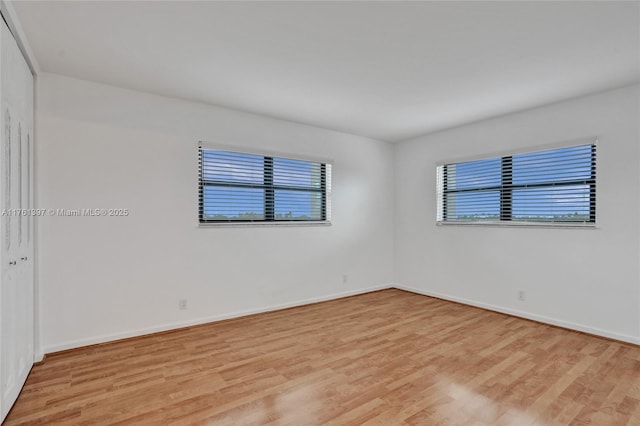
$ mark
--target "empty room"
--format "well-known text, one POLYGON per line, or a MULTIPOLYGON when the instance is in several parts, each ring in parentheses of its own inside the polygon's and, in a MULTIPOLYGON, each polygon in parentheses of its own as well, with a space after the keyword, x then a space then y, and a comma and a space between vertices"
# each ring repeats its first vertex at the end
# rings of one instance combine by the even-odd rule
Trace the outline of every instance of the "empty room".
POLYGON ((640 425, 640 1, 22 1, 0 0, 0 349, 0 424, 8 425, 504 425, 640 425))

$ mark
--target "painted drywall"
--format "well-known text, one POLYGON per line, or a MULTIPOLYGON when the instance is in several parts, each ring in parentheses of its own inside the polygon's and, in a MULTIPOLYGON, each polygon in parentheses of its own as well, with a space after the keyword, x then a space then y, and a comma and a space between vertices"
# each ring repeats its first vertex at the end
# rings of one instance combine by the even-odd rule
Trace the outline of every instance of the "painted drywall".
POLYGON ((397 145, 395 153, 396 193, 396 258, 397 281, 401 286, 419 292, 476 305, 633 342, 640 342, 639 269, 639 133, 638 129, 640 86, 636 85, 475 123, 425 136, 397 145), (506 152, 594 136, 598 138, 597 167, 597 229, 553 229, 501 227, 436 226, 436 162, 506 152), (519 301, 517 297, 520 290, 526 291, 526 301, 519 301))
POLYGON ((254 115, 127 90, 45 73, 38 76, 37 206, 44 209, 125 208, 131 212, 127 217, 63 217, 46 214, 38 219, 40 319, 42 351, 47 352, 169 328, 361 292, 387 286, 392 280, 393 246, 393 146, 383 142, 254 115), (201 140, 304 156, 333 159, 332 226, 198 228, 197 217, 197 142, 201 140), (179 310, 179 298, 188 300, 188 310, 179 310))
POLYGON ((630 341, 640 341, 639 241, 640 159, 638 122, 640 87, 636 85, 439 132, 396 145, 264 117, 126 90, 46 73, 38 78, 37 205, 41 208, 129 208, 129 217, 63 217, 47 215, 38 218, 38 243, 41 353, 155 331, 382 288, 396 281, 403 288, 630 341), (507 152, 594 136, 598 138, 598 226, 595 230, 436 226, 435 164, 439 161, 507 152), (333 222, 332 226, 198 228, 196 216, 197 188, 196 142, 200 140, 334 160, 333 222), (188 310, 178 310, 178 299, 188 299, 188 310), (517 301, 519 290, 526 291, 526 301, 517 301))

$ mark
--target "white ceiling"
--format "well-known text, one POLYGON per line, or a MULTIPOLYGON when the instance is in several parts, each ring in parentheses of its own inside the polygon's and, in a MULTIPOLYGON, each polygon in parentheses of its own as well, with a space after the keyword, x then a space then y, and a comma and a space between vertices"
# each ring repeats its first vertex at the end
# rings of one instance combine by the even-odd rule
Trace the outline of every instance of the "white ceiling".
POLYGON ((23 1, 13 3, 28 40, 43 71, 190 100, 214 104, 389 141, 398 141, 452 126, 640 81, 640 2, 205 2, 170 1, 154 2, 98 2, 23 1))

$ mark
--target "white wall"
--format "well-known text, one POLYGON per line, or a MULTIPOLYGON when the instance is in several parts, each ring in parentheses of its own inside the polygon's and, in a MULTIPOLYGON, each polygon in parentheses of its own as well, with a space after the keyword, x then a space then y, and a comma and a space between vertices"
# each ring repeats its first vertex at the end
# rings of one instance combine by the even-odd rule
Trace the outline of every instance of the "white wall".
POLYGON ((396 192, 396 258, 397 282, 406 287, 421 292, 629 341, 640 343, 639 241, 640 194, 639 151, 640 85, 620 89, 480 122, 421 137, 398 145, 395 154, 396 192), (436 201, 435 164, 439 161, 533 147, 591 136, 598 136, 597 189, 597 229, 552 229, 501 227, 436 226, 436 201), (526 291, 526 300, 520 303, 516 297, 519 290, 526 291))
POLYGON ((361 292, 395 283, 408 289, 629 341, 640 342, 640 214, 639 85, 459 127, 392 146, 382 142, 240 112, 130 91, 50 74, 40 74, 38 83, 37 146, 38 207, 45 208, 129 207, 131 215, 125 218, 41 217, 38 221, 38 265, 42 353, 339 295, 361 292), (526 148, 592 136, 598 136, 598 226, 596 230, 436 226, 435 162, 526 148), (333 226, 295 227, 197 228, 197 189, 196 143, 200 140, 334 159, 333 226), (189 309, 177 310, 180 298, 188 298, 189 309), (526 290, 527 301, 517 301, 517 291, 526 290))
POLYGON ((132 214, 123 218, 42 216, 38 221, 40 316, 42 351, 47 352, 168 328, 376 288, 392 283, 393 243, 393 147, 387 143, 235 111, 160 97, 50 74, 40 74, 38 83, 37 204, 39 208, 129 208, 132 214), (201 140, 333 159, 333 226, 197 228, 197 142, 201 140), (178 310, 178 299, 188 298, 188 310, 178 310), (348 274, 348 282, 343 284, 343 274, 348 274))

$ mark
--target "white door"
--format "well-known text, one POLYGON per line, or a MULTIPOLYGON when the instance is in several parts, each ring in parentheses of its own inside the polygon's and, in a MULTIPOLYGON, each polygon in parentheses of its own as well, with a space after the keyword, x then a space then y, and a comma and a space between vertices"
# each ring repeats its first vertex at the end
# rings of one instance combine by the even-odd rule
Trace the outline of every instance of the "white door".
POLYGON ((4 22, 0 22, 0 117, 1 121, 0 148, 0 196, 3 214, 0 218, 0 421, 4 419, 19 393, 33 364, 34 348, 34 319, 32 242, 30 217, 22 215, 21 210, 31 205, 31 166, 33 123, 33 80, 29 69, 15 41, 4 22))

